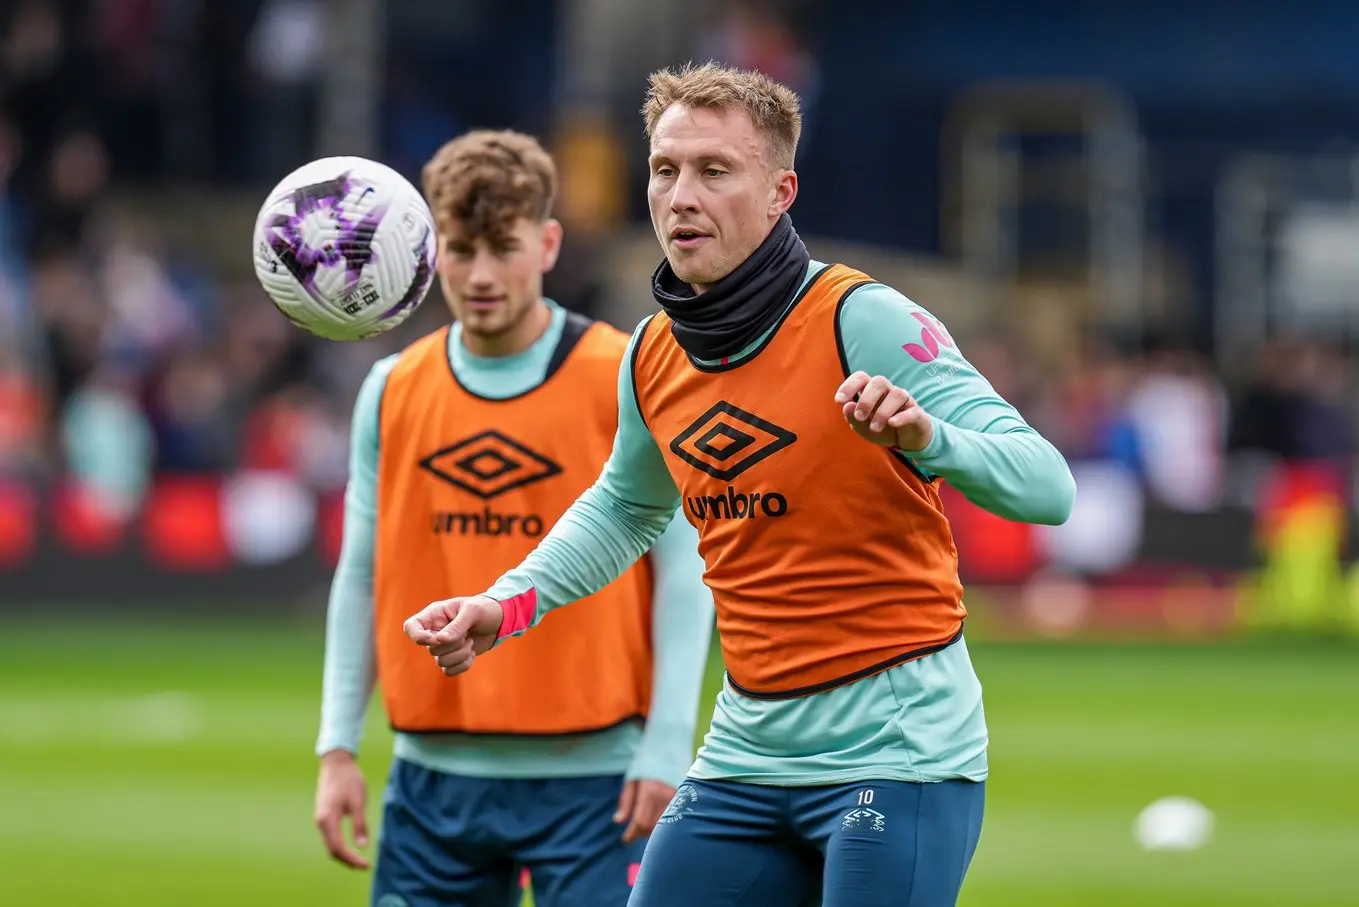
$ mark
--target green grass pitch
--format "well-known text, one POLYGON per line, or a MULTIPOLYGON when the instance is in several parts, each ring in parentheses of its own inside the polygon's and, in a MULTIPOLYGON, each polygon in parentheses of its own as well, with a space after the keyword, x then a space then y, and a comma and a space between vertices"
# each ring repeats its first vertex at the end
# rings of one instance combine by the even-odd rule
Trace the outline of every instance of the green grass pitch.
MULTIPOLYGON (((1195 646, 973 644, 971 650, 986 689, 992 740, 992 773, 983 838, 962 898, 963 907, 1154 907, 1359 905, 1359 648, 1316 644, 1195 646), (1206 847, 1192 852, 1148 853, 1137 847, 1130 829, 1140 808, 1167 794, 1197 797, 1216 812, 1216 834, 1206 847)), ((308 625, 122 628, 97 622, 54 623, 47 626, 0 624, 0 903, 19 905, 193 907, 365 905, 368 877, 331 863, 311 823, 321 649, 319 621, 308 625)), ((374 823, 389 753, 388 732, 374 709, 364 753, 374 823)), ((720 667, 714 662, 708 690, 716 687, 720 667)))

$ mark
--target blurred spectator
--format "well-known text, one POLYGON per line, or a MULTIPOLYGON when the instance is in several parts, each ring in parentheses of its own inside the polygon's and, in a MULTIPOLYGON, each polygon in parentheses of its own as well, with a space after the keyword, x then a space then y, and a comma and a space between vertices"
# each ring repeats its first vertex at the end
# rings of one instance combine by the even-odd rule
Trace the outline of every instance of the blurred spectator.
POLYGON ((1353 390, 1351 367, 1341 352, 1332 345, 1318 343, 1307 346, 1297 364, 1299 390, 1295 415, 1296 454, 1300 459, 1327 460, 1338 464, 1346 462, 1354 455, 1351 399, 1353 390))
POLYGON ((171 280, 152 250, 142 244, 142 237, 129 225, 124 224, 112 232, 106 245, 100 249, 96 275, 106 306, 103 345, 107 355, 118 357, 136 371, 177 347, 198 342, 207 331, 190 301, 171 280))
POLYGON ((149 416, 156 436, 159 470, 169 473, 211 473, 229 470, 235 466, 241 402, 219 359, 205 346, 174 351, 160 373, 153 378, 149 386, 148 403, 149 416))
POLYGON ((65 248, 40 249, 39 256, 32 262, 31 293, 33 316, 37 323, 50 380, 54 403, 59 409, 80 384, 92 373, 100 358, 106 308, 87 263, 73 251, 65 248))
POLYGON ((1222 490, 1223 464, 1229 418, 1226 394, 1220 383, 1195 353, 1171 347, 1153 350, 1128 396, 1128 410, 1149 491, 1165 504, 1184 511, 1207 511, 1218 505, 1222 490))
POLYGON ((1141 453, 1136 432, 1127 407, 1128 397, 1136 375, 1135 363, 1102 338, 1090 337, 1057 374, 1048 376, 1046 399, 1036 400, 1030 410, 1047 435, 1072 460, 1114 460, 1137 472, 1141 470, 1141 453))
POLYGON ((92 11, 93 21, 91 27, 95 48, 101 56, 101 117, 104 138, 118 169, 126 176, 145 177, 153 174, 159 163, 159 147, 161 140, 161 20, 164 13, 160 0, 97 0, 92 11))
POLYGON ((343 487, 348 471, 348 424, 336 406, 316 391, 298 385, 289 388, 262 402, 252 413, 244 428, 242 466, 247 469, 289 472, 313 490, 321 491, 343 487))
POLYGON ((83 127, 61 133, 53 146, 44 180, 36 189, 32 204, 30 231, 30 244, 37 249, 58 246, 73 248, 83 246, 88 240, 92 217, 97 213, 107 187, 109 173, 107 156, 101 138, 83 127))
POLYGON ((224 302, 220 332, 224 364, 246 395, 253 399, 262 398, 293 384, 307 381, 312 349, 302 332, 280 316, 274 307, 261 298, 258 290, 251 287, 233 287, 224 302))
POLYGON ((11 8, 0 39, 0 83, 4 88, 4 110, 6 117, 22 129, 25 153, 14 177, 19 195, 27 199, 37 194, 46 176, 47 166, 61 130, 90 99, 90 86, 96 84, 78 49, 70 40, 70 29, 59 4, 50 0, 24 0, 11 8))
POLYGON ((0 475, 30 475, 36 472, 43 461, 44 431, 48 412, 42 389, 35 376, 16 352, 0 343, 0 475))
POLYGON ((1258 353, 1244 385, 1239 392, 1235 402, 1229 440, 1232 450, 1269 454, 1281 458, 1291 457, 1296 447, 1292 429, 1291 405, 1293 396, 1288 386, 1292 344, 1281 338, 1268 343, 1258 353))
POLYGON ((27 277, 18 207, 11 191, 10 179, 22 155, 22 139, 14 125, 0 115, 0 347, 18 348, 28 346, 31 341, 31 327, 27 295, 27 277))
POLYGON ((129 375, 110 366, 101 366, 69 399, 61 414, 61 435, 66 467, 87 494, 93 495, 105 515, 121 521, 133 515, 142 503, 154 469, 154 439, 135 392, 135 383, 129 375))
POLYGON ((258 156, 254 172, 276 179, 309 160, 316 107, 316 89, 324 52, 325 24, 324 5, 316 0, 266 0, 248 37, 250 67, 257 80, 253 88, 251 103, 254 113, 251 121, 257 133, 253 145, 258 156))
POLYGON ((1345 461, 1353 455, 1354 414, 1351 402, 1354 386, 1351 364, 1339 351, 1314 342, 1292 337, 1279 337, 1267 343, 1256 358, 1256 367, 1236 400, 1230 437, 1233 450, 1266 453, 1283 459, 1345 461))

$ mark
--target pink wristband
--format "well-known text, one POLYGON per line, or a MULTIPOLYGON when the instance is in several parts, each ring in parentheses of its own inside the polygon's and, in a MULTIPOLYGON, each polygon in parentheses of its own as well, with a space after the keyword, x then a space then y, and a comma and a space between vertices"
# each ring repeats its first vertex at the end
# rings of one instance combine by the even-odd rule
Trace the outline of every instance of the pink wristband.
POLYGON ((529 627, 537 611, 537 598, 536 589, 531 588, 525 592, 500 602, 503 614, 501 624, 497 634, 497 639, 502 639, 529 627))

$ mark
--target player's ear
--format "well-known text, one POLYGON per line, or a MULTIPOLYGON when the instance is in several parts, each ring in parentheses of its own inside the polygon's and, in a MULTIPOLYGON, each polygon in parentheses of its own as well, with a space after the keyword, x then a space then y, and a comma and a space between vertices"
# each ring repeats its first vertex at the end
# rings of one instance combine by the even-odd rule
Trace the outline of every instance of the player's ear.
POLYGON ((563 236, 563 228, 560 222, 553 218, 549 218, 542 223, 542 252, 541 269, 544 274, 551 271, 556 264, 561 248, 563 236))
POLYGON ((770 204, 769 212, 771 216, 778 217, 791 208, 796 198, 798 190, 798 178, 796 172, 792 170, 785 170, 775 174, 776 178, 770 204))

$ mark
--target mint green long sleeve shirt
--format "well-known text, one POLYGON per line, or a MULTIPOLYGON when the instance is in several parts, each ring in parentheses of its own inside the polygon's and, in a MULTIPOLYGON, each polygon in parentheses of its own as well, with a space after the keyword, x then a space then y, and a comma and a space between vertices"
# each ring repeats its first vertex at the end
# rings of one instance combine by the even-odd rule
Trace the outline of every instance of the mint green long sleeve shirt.
MULTIPOLYGON (((720 692, 712 725, 690 773, 692 777, 788 785, 813 785, 874 779, 920 781, 987 777, 987 734, 981 691, 964 639, 946 649, 830 691, 790 700, 755 700, 739 696, 727 686, 720 692)), ((907 454, 921 470, 949 482, 974 504, 1012 520, 1046 524, 1064 523, 1074 502, 1075 483, 1063 456, 1003 400, 951 342, 927 344, 922 337, 924 309, 889 287, 874 283, 856 290, 841 308, 839 325, 850 370, 883 375, 910 392, 932 419, 933 438, 925 449, 907 454), (908 343, 928 351, 920 357, 908 354, 908 343)), ((630 369, 625 365, 619 376, 620 424, 614 450, 598 481, 583 494, 521 565, 500 578, 486 593, 501 601, 534 589, 538 605, 534 624, 547 612, 602 587, 619 574, 671 522, 681 499, 657 445, 642 421, 635 402, 630 369)), ((759 350, 762 337, 730 360, 736 361, 759 350)), ((849 434, 846 443, 869 443, 849 434)), ((824 266, 813 261, 807 277, 824 266)), ((830 397, 821 405, 839 407, 830 397)))
MULTIPOLYGON (((435 770, 476 777, 554 777, 617 774, 678 785, 692 762, 698 701, 712 636, 712 595, 702 583, 703 562, 697 551, 697 533, 683 518, 667 519, 637 556, 650 549, 654 577, 653 614, 654 673, 650 715, 644 727, 631 723, 594 733, 542 738, 491 735, 396 735, 394 749, 396 757, 435 770)), ((357 752, 375 679, 373 581, 375 538, 380 529, 376 508, 380 404, 388 375, 397 360, 394 355, 374 364, 357 397, 352 418, 349 483, 346 490, 343 541, 328 604, 320 731, 315 750, 320 754, 337 749, 357 752)), ((565 324, 565 310, 549 301, 553 316, 548 330, 528 351, 507 358, 474 357, 462 343, 459 324, 449 333, 450 364, 463 386, 484 397, 507 398, 522 394, 543 381, 565 324)))

